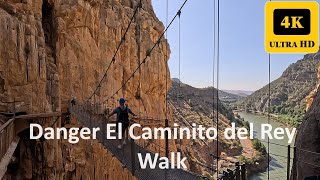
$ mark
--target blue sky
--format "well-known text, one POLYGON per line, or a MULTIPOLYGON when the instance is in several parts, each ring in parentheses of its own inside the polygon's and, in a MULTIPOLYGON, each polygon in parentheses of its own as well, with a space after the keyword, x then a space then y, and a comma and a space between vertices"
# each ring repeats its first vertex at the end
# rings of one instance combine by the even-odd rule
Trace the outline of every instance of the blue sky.
MULTIPOLYGON (((266 0, 220 0, 220 68, 219 89, 246 90, 256 90, 262 87, 268 83, 268 55, 264 49, 264 7, 266 0)), ((181 81, 196 87, 203 87, 212 86, 213 60, 213 0, 189 0, 182 11, 181 20, 181 81)), ((272 80, 278 78, 287 67, 291 64, 302 58, 304 54, 278 54, 276 55, 271 55, 271 76, 272 80)), ((168 37, 171 50, 171 56, 169 62, 171 77, 179 77, 178 44, 178 18, 168 32, 168 37)), ((152 0, 153 7, 159 19, 165 24, 166 18, 166 0, 152 0)), ((168 15, 169 22, 185 0, 169 0, 169 11, 168 15)))

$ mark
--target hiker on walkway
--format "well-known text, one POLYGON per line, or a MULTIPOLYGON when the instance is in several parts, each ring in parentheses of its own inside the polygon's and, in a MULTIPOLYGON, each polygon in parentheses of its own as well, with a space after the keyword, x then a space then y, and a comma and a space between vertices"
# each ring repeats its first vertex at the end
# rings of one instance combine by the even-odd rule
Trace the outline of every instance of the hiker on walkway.
POLYGON ((121 144, 121 139, 119 139, 119 143, 118 147, 119 149, 123 147, 122 146, 126 144, 126 140, 128 136, 128 132, 127 129, 129 126, 129 113, 133 115, 133 116, 137 116, 125 105, 125 99, 123 98, 122 97, 119 101, 120 106, 113 110, 111 114, 109 114, 109 118, 110 117, 115 114, 117 114, 117 122, 116 131, 118 134, 118 126, 120 122, 122 126, 122 134, 125 135, 122 142, 121 144))

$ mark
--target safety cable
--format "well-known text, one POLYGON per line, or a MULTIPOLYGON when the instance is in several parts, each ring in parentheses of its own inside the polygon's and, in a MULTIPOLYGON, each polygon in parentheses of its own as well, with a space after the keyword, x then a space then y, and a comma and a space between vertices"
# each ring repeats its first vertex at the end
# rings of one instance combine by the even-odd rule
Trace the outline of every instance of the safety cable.
POLYGON ((305 164, 307 164, 311 166, 313 166, 319 168, 320 168, 320 165, 318 165, 304 161, 300 160, 296 160, 305 164))
MULTIPOLYGON (((165 127, 167 126, 168 116, 168 98, 167 94, 168 90, 168 69, 165 65, 165 73, 166 71, 165 79, 166 77, 165 84, 165 127)), ((168 28, 168 16, 169 6, 169 2, 170 1, 166 0, 166 28, 168 28)), ((168 49, 167 42, 165 44, 165 49, 164 62, 167 62, 168 53, 168 49)), ((167 147, 165 147, 165 153, 167 158, 168 156, 167 152, 169 148, 169 144, 170 143, 166 144, 168 140, 168 136, 166 136, 166 141, 165 143, 167 147)), ((168 39, 168 33, 166 30, 165 35, 165 39, 168 39)))
MULTIPOLYGON (((112 93, 116 92, 115 91, 115 64, 112 69, 112 82, 113 80, 112 85, 112 93)), ((112 98, 112 106, 114 110, 115 108, 115 100, 116 99, 112 98)), ((116 29, 115 32, 115 40, 116 42, 117 33, 116 29)), ((113 63, 115 63, 114 60, 113 63)))
MULTIPOLYGON (((166 77, 166 84, 165 88, 166 86, 165 92, 166 90, 165 95, 165 119, 168 119, 167 113, 168 109, 167 103, 168 105, 167 99, 168 83, 168 70, 167 66, 165 71, 166 73, 165 79, 166 77)), ((168 0, 166 0, 166 28, 168 28, 168 14, 169 4, 168 0)), ((165 57, 165 63, 166 61, 168 56, 167 52, 168 54, 167 50, 168 51, 167 43, 165 43, 165 54, 164 59, 165 57)), ((165 38, 168 39, 168 33, 166 30, 165 34, 165 38)))
MULTIPOLYGON (((136 17, 136 21, 137 23, 136 28, 137 28, 136 30, 138 34, 138 40, 136 40, 137 42, 137 52, 138 62, 138 66, 141 62, 139 61, 141 61, 140 56, 141 48, 140 50, 141 46, 141 28, 139 18, 136 17)), ((137 92, 139 97, 138 102, 138 114, 140 118, 141 112, 140 104, 141 98, 141 69, 139 69, 138 84, 138 89, 139 91, 137 92)), ((138 146, 138 152, 141 152, 141 148, 142 147, 138 146)), ((139 134, 141 134, 142 130, 140 128, 139 130, 139 134)), ((139 124, 141 124, 141 120, 139 117, 139 124)), ((141 139, 140 141, 139 139, 139 145, 140 143, 141 139)), ((139 16, 139 12, 138 10, 138 14, 139 16)))
MULTIPOLYGON (((271 107, 271 56, 269 52, 268 54, 268 100, 269 98, 268 105, 268 124, 270 124, 270 119, 271 117, 270 115, 271 111, 270 113, 271 107)), ((267 143, 268 153, 268 172, 267 174, 268 180, 270 179, 270 154, 269 156, 270 152, 270 139, 268 135, 268 141, 267 139, 268 145, 267 143)), ((271 0, 268 1, 271 2, 271 0)))
MULTIPOLYGON (((219 0, 217 0, 217 36, 216 45, 217 43, 216 54, 217 67, 216 76, 217 77, 216 84, 216 108, 217 106, 216 113, 216 117, 217 121, 216 126, 216 130, 219 131, 219 53, 220 37, 219 39, 220 31, 220 9, 219 0)), ((218 178, 219 173, 219 169, 218 162, 220 157, 219 150, 219 132, 217 135, 217 140, 216 151, 217 155, 216 156, 217 160, 216 160, 217 178, 218 178)))
POLYGON ((320 155, 320 153, 311 151, 309 150, 304 149, 300 148, 297 148, 297 150, 305 152, 310 153, 317 155, 320 155))
MULTIPOLYGON (((216 43, 215 45, 216 35, 216 4, 215 6, 216 1, 214 0, 213 3, 213 51, 212 62, 213 60, 212 67, 213 72, 212 75, 212 86, 213 84, 212 91, 212 121, 213 125, 215 121, 215 115, 214 111, 215 107, 214 105, 215 99, 215 67, 215 61, 216 43)), ((212 177, 214 173, 212 170, 212 177)), ((217 120, 216 123, 218 123, 217 120)), ((213 142, 214 144, 214 139, 213 142)), ((213 161, 212 164, 214 163, 213 161)), ((213 150, 214 152, 214 149, 213 150)))
MULTIPOLYGON (((270 124, 270 120, 271 116, 270 117, 271 109, 271 56, 269 52, 268 57, 268 75, 269 73, 268 78, 268 99, 269 97, 268 106, 268 124, 270 124)), ((268 135, 268 180, 269 180, 270 176, 270 155, 269 157, 270 151, 270 139, 268 135)))
MULTIPOLYGON (((181 92, 181 11, 177 12, 179 13, 178 15, 179 19, 178 24, 178 55, 179 71, 179 79, 177 100, 179 108, 181 105, 181 101, 182 97, 181 92)), ((170 104, 174 107, 173 105, 174 104, 169 101, 170 104)), ((182 143, 182 141, 180 138, 180 143, 182 143)))
MULTIPOLYGON (((270 112, 271 104, 271 79, 270 81, 271 77, 271 56, 269 52, 268 57, 268 75, 269 73, 268 78, 268 99, 269 97, 268 106, 268 124, 270 124, 270 120, 271 116, 270 117, 271 110, 270 112)), ((268 178, 269 180, 270 172, 269 174, 270 168, 270 156, 268 155, 268 178)), ((270 139, 268 135, 268 153, 269 155, 270 153, 270 139)))
POLYGON ((178 15, 179 19, 179 23, 178 21, 179 26, 178 31, 178 52, 179 50, 178 54, 179 58, 178 56, 179 66, 179 89, 178 94, 179 92, 178 99, 178 103, 180 103, 181 93, 181 12, 180 10, 178 15))

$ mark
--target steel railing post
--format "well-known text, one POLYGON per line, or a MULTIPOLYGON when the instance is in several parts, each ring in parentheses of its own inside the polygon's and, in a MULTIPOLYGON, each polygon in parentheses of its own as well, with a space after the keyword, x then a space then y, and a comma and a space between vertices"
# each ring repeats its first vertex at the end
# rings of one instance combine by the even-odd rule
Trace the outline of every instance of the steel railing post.
MULTIPOLYGON (((135 173, 136 168, 135 167, 135 162, 136 158, 135 160, 136 155, 135 148, 135 143, 133 138, 129 139, 131 140, 131 161, 132 171, 132 175, 136 174, 135 173)), ((133 132, 134 134, 134 129, 133 132)))
POLYGON ((237 172, 235 172, 236 180, 240 180, 240 167, 239 162, 237 162, 235 163, 236 167, 235 171, 237 172))
POLYGON ((293 178, 291 179, 296 180, 297 174, 296 175, 297 170, 296 172, 297 166, 298 161, 297 163, 298 159, 297 158, 297 154, 296 150, 297 152, 297 148, 295 145, 293 148, 293 161, 292 174, 293 172, 292 176, 293 178))
POLYGON ((243 164, 241 166, 241 180, 246 180, 246 166, 247 165, 243 164))
MULTIPOLYGON (((167 158, 169 158, 169 142, 168 137, 169 139, 168 135, 168 131, 165 131, 165 153, 167 158)), ((169 127, 169 123, 168 119, 165 119, 165 127, 168 128, 169 127)))
POLYGON ((290 145, 288 145, 288 149, 287 162, 287 180, 291 179, 290 178, 290 165, 291 155, 290 157, 291 153, 291 149, 290 145))

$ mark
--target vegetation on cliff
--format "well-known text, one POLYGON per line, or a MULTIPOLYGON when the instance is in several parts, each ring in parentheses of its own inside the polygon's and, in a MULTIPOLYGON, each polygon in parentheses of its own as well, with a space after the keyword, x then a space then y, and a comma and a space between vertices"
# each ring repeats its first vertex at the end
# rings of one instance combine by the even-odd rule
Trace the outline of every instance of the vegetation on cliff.
MULTIPOLYGON (((317 68, 319 64, 320 60, 320 55, 315 56, 315 54, 306 54, 304 58, 292 64, 283 72, 282 76, 272 82, 271 83, 271 94, 270 92, 271 100, 271 112, 274 116, 273 117, 281 121, 286 124, 290 125, 297 126, 301 123, 304 115, 306 111, 306 98, 314 88, 317 83, 317 68)), ((235 105, 238 109, 250 112, 267 113, 268 111, 269 98, 268 95, 268 84, 266 86, 258 90, 249 96, 239 101, 235 105)))

